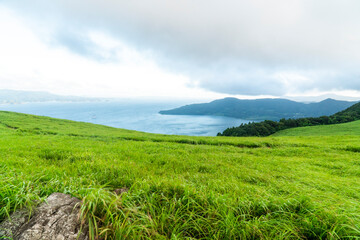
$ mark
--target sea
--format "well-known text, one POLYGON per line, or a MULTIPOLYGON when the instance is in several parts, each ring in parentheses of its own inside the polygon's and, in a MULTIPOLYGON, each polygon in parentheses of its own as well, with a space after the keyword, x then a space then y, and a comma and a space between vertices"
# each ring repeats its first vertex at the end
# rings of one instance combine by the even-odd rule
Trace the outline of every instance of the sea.
POLYGON ((102 101, 100 102, 47 102, 33 103, 11 104, 4 104, 0 105, 0 110, 17 112, 77 121, 86 122, 105 125, 113 127, 133 130, 151 133, 178 135, 203 136, 216 136, 218 132, 221 132, 229 127, 239 126, 242 123, 248 123, 248 120, 219 116, 204 116, 182 115, 165 115, 159 114, 159 110, 167 110, 182 106, 186 102, 153 102, 145 101, 141 102, 137 101, 102 101))

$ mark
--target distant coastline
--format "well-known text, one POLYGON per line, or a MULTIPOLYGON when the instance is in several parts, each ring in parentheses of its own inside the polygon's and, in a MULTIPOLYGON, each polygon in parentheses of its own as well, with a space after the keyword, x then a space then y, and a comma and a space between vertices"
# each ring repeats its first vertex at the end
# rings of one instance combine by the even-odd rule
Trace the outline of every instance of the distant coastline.
POLYGON ((283 118, 296 118, 311 117, 328 116, 348 108, 359 101, 347 101, 337 100, 329 98, 319 102, 306 103, 293 101, 286 99, 266 99, 244 100, 233 98, 225 98, 206 103, 192 104, 169 110, 163 110, 158 113, 168 115, 198 115, 223 116, 251 120, 279 120, 283 118))
POLYGON ((0 89, 0 104, 21 104, 28 103, 57 102, 64 102, 62 103, 71 102, 89 102, 108 101, 108 99, 102 98, 78 97, 80 96, 63 96, 50 93, 46 92, 36 91, 26 91, 14 90, 0 89))

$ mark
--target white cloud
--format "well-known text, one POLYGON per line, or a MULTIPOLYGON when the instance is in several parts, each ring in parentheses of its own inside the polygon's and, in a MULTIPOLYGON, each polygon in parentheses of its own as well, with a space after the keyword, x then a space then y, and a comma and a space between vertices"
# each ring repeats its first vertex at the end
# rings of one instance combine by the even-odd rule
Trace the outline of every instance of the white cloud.
MULTIPOLYGON (((80 66, 91 66, 91 74, 78 73, 79 77, 107 76, 108 81, 101 81, 101 87, 116 85, 118 89, 125 89, 124 76, 129 80, 126 86, 134 91, 127 94, 162 94, 167 91, 179 96, 193 94, 191 86, 197 86, 203 89, 202 94, 210 96, 210 91, 222 94, 269 95, 282 96, 316 91, 354 93, 360 91, 359 71, 360 57, 360 33, 358 29, 360 22, 360 2, 356 0, 339 1, 335 0, 273 0, 226 0, 222 1, 202 0, 165 1, 161 0, 141 1, 107 0, 78 0, 74 1, 62 0, 34 0, 27 3, 17 0, 5 3, 30 20, 32 32, 46 40, 49 52, 60 48, 80 66)), ((76 71, 68 65, 68 71, 76 71)))
POLYGON ((61 45, 50 45, 41 40, 38 35, 31 30, 24 20, 12 11, 2 7, 0 11, 0 30, 1 34, 0 43, 0 88, 31 90, 43 90, 61 94, 68 94, 88 96, 119 97, 154 96, 181 97, 198 97, 216 95, 200 89, 191 89, 187 87, 189 80, 187 76, 166 71, 157 66, 149 54, 140 52, 128 46, 122 42, 103 33, 93 31, 85 34, 92 47, 91 52, 102 59, 111 58, 111 61, 98 61, 93 58, 78 54, 61 45))

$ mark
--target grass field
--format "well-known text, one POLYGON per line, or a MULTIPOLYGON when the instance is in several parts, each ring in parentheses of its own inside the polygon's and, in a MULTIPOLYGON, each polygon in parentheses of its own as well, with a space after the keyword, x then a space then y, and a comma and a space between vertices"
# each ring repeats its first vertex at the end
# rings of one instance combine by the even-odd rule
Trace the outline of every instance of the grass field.
POLYGON ((43 200, 53 192, 67 193, 82 199, 82 217, 90 222, 90 235, 92 239, 360 239, 360 136, 348 134, 348 129, 360 129, 360 122, 339 126, 346 136, 271 137, 261 138, 197 137, 149 134, 97 125, 0 111, 0 222, 16 209, 25 207, 31 209, 38 200, 43 200), (128 192, 118 196, 113 191, 118 188, 128 188, 128 192))
POLYGON ((345 123, 341 124, 325 125, 306 127, 293 128, 284 130, 276 133, 272 136, 333 136, 356 135, 360 135, 360 121, 355 121, 353 122, 345 123))

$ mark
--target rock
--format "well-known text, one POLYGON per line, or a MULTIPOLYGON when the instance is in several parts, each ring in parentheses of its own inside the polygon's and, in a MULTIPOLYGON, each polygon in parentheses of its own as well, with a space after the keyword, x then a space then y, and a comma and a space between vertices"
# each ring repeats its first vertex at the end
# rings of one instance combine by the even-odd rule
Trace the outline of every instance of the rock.
POLYGON ((29 214, 27 209, 22 209, 15 212, 11 215, 11 220, 3 221, 5 222, 0 223, 0 239, 10 239, 5 237, 11 237, 14 235, 11 233, 16 232, 17 228, 18 229, 29 220, 29 214))
POLYGON ((117 188, 119 189, 115 189, 114 191, 116 195, 120 195, 124 193, 128 192, 129 189, 127 188, 117 188))
POLYGON ((80 200, 69 195, 60 193, 53 193, 47 198, 46 202, 42 203, 35 211, 33 215, 29 218, 28 212, 23 210, 17 211, 10 216, 10 219, 0 223, 0 239, 29 240, 88 240, 88 228, 86 225, 82 227, 79 219, 80 200))

